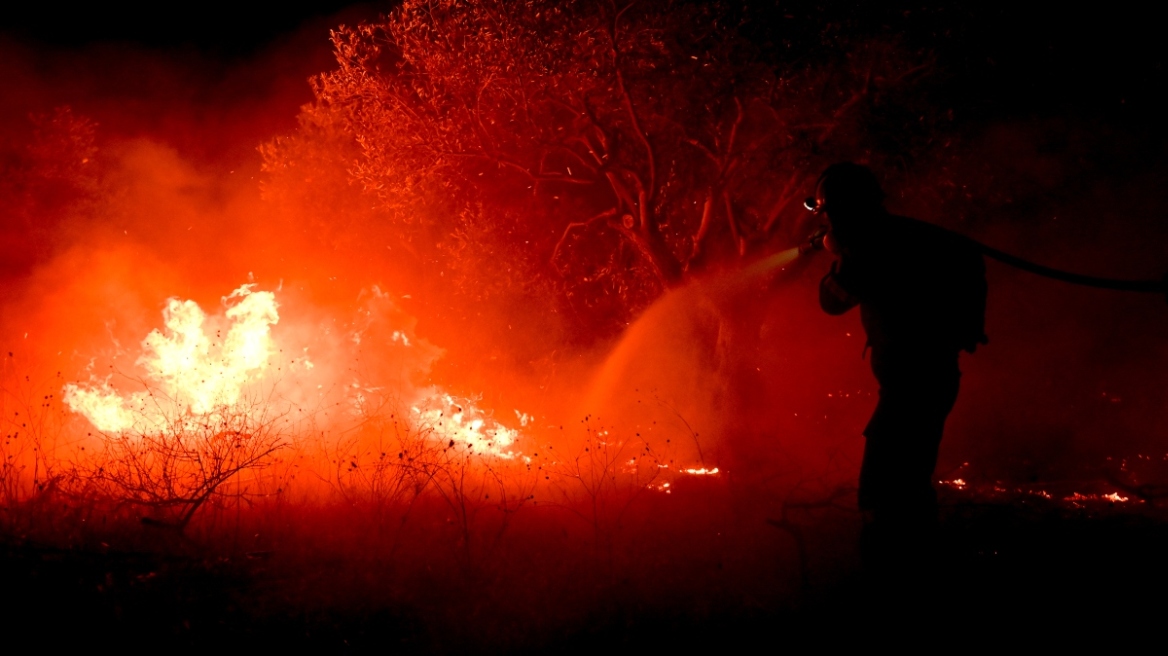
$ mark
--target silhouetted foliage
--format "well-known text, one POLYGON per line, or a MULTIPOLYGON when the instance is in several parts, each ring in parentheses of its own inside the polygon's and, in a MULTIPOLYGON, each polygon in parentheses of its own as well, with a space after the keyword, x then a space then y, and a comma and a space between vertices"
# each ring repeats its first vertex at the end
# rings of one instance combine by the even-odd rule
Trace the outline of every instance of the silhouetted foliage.
MULTIPOLYGON (((356 221, 379 225, 365 228, 334 212, 323 215, 349 231, 385 230, 423 261, 440 261, 445 269, 471 271, 463 286, 489 285, 513 291, 556 288, 593 323, 620 320, 691 273, 724 258, 745 256, 754 245, 795 239, 803 227, 797 201, 824 162, 841 157, 872 159, 888 149, 902 160, 915 145, 894 140, 890 125, 919 124, 923 118, 897 95, 929 71, 929 61, 887 43, 821 43, 816 58, 803 56, 787 61, 746 38, 748 23, 772 19, 711 4, 659 1, 623 5, 590 1, 509 3, 444 0, 407 2, 382 20, 332 32, 338 67, 313 79, 316 101, 303 109, 299 131, 264 146, 269 197, 336 196, 340 169, 369 196, 356 221)), ((346 185, 341 197, 359 191, 346 185)))
POLYGON ((251 487, 238 486, 230 491, 224 486, 243 472, 259 473, 272 464, 276 453, 287 446, 289 437, 280 430, 286 418, 270 411, 264 403, 256 402, 255 407, 223 405, 206 416, 181 415, 167 418, 166 425, 142 427, 98 435, 102 449, 96 462, 82 462, 76 475, 77 481, 88 495, 138 507, 147 512, 143 520, 184 530, 203 505, 218 498, 232 497, 240 499, 257 494, 251 487))
POLYGON ((0 243, 4 256, 0 271, 24 273, 51 249, 57 228, 66 217, 67 210, 92 197, 98 189, 97 156, 97 124, 90 119, 76 113, 69 106, 60 106, 48 112, 29 115, 31 126, 27 139, 0 149, 0 198, 4 198, 6 221, 5 239, 0 243))

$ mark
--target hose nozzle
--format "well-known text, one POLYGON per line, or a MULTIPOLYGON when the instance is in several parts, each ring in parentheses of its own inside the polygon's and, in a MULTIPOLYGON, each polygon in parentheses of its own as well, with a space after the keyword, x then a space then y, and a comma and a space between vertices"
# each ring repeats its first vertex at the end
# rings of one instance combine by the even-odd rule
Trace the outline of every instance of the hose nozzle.
POLYGON ((798 248, 799 255, 804 255, 816 251, 825 249, 824 241, 828 231, 828 226, 819 226, 798 248))

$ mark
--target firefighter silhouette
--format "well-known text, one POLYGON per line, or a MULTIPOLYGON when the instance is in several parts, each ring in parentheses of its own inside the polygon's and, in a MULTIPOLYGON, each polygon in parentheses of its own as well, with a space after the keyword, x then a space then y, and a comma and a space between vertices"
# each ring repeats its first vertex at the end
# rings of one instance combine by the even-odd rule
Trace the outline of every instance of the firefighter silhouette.
POLYGON ((932 479, 945 422, 957 398, 960 375, 958 363, 960 351, 972 352, 987 341, 984 331, 986 289, 984 260, 977 244, 936 226, 889 213, 884 207, 884 194, 871 169, 852 163, 838 163, 827 168, 819 178, 814 199, 808 199, 808 208, 826 215, 828 230, 822 244, 838 258, 820 284, 820 305, 829 314, 840 315, 859 305, 871 366, 879 385, 879 402, 864 432, 866 442, 859 481, 859 505, 876 524, 932 522, 936 517, 936 495, 932 479))

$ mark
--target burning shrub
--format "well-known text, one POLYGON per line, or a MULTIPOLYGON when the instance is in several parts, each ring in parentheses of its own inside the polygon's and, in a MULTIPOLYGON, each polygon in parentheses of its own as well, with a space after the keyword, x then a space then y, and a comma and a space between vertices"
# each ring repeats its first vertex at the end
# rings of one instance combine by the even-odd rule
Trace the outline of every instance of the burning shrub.
POLYGON ((163 427, 100 434, 101 448, 94 459, 85 461, 79 472, 79 481, 99 497, 143 507, 151 513, 144 521, 158 522, 181 530, 186 528, 197 511, 209 501, 230 497, 243 498, 256 492, 254 479, 228 493, 223 485, 243 472, 258 473, 271 464, 276 453, 287 444, 287 436, 280 429, 284 416, 265 414, 264 405, 256 403, 254 413, 249 405, 217 406, 205 415, 170 417, 163 427))
POLYGON ((277 306, 272 292, 255 292, 246 284, 222 300, 228 306, 223 317, 208 318, 196 302, 170 299, 164 312, 166 331, 153 330, 143 341, 143 353, 136 363, 145 370, 144 389, 125 395, 111 388, 108 380, 91 386, 65 385, 64 401, 71 409, 84 415, 99 431, 101 450, 81 463, 80 480, 102 496, 145 507, 179 529, 185 528, 199 508, 217 495, 223 496, 222 485, 242 472, 263 469, 286 442, 287 417, 292 407, 275 399, 251 397, 257 387, 250 384, 264 372, 272 349, 270 326, 278 321, 277 306))
MULTIPOLYGON (((291 327, 278 341, 271 330, 280 320, 275 294, 245 284, 223 299, 224 311, 209 316, 195 301, 170 298, 163 309, 164 328, 148 333, 135 364, 141 375, 124 374, 64 385, 63 402, 97 429, 97 450, 78 454, 76 480, 86 491, 117 502, 147 508, 155 520, 182 529, 202 506, 213 500, 277 493, 302 465, 350 501, 371 501, 377 506, 407 506, 427 489, 442 497, 468 527, 477 506, 495 506, 509 513, 530 495, 525 483, 504 482, 499 470, 510 463, 527 472, 530 460, 514 450, 519 435, 468 400, 417 380, 441 351, 413 334, 413 320, 396 308, 385 293, 375 288, 350 331, 332 331, 307 324, 291 327), (281 449, 294 446, 296 463, 282 471, 267 471, 281 449), (344 366, 363 359, 373 364, 373 371, 344 366), (319 450, 329 464, 325 470, 311 459, 319 450), (224 485, 233 479, 237 484, 229 494, 224 485), (291 358, 276 355, 284 352, 302 354, 291 358)), ((517 412, 520 426, 531 418, 517 412)))

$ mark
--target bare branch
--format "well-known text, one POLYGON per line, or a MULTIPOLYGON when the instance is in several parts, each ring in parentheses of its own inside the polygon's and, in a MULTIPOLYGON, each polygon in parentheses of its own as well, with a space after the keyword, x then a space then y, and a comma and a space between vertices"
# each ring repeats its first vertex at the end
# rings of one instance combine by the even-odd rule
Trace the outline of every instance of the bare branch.
POLYGON ((553 251, 550 261, 554 264, 562 247, 571 231, 591 225, 596 222, 613 218, 617 215, 617 211, 614 207, 592 217, 584 221, 569 223, 566 227, 560 238, 557 242, 553 251))
POLYGON ((607 33, 609 40, 609 52, 622 104, 630 120, 634 135, 646 151, 646 161, 648 169, 648 182, 646 199, 651 203, 656 194, 656 155, 641 124, 624 80, 620 67, 620 62, 616 44, 617 38, 618 21, 622 15, 632 7, 634 3, 630 3, 614 15, 611 31, 607 33))
POLYGON ((804 177, 794 172, 788 179, 782 191, 779 195, 779 199, 772 207, 762 228, 762 233, 769 233, 772 229, 781 213, 790 203, 796 196, 804 177))
POLYGON ((693 244, 690 258, 690 262, 696 259, 700 256, 702 246, 712 224, 713 210, 715 199, 715 191, 712 187, 707 190, 706 199, 703 206, 703 210, 700 224, 697 232, 692 239, 693 244))
POLYGON ((721 195, 724 203, 726 217, 735 246, 740 256, 745 255, 746 242, 741 233, 733 208, 732 201, 728 193, 723 190, 721 195))

